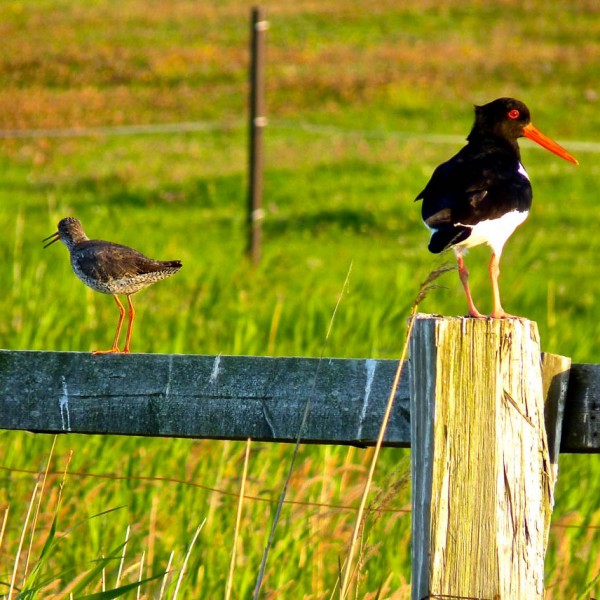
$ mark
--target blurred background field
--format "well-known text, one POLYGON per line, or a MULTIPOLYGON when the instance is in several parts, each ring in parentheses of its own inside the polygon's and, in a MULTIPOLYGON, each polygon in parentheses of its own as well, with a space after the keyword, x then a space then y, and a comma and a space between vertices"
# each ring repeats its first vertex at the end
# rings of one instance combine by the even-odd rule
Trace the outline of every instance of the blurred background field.
MULTIPOLYGON (((73 275, 64 246, 42 249, 41 239, 54 232, 60 217, 80 217, 89 236, 128 244, 155 258, 183 260, 182 272, 140 294, 132 350, 138 352, 398 358, 409 312, 420 282, 450 256, 435 257, 427 252, 427 235, 414 200, 436 166, 459 149, 472 123, 472 105, 511 95, 528 103, 536 126, 568 148, 581 162, 577 168, 523 140, 522 157, 535 189, 532 215, 506 245, 501 282, 505 309, 538 322, 544 350, 570 356, 577 362, 600 362, 598 196, 600 9, 595 2, 391 2, 267 2, 267 110, 263 261, 253 268, 244 257, 245 233, 249 4, 233 0, 219 3, 96 0, 87 3, 41 0, 0 3, 0 283, 0 348, 85 351, 110 345, 117 316, 112 299, 86 289, 73 275), (325 333, 351 264, 350 278, 326 344, 325 333)), ((43 567, 48 586, 39 598, 64 597, 95 559, 110 555, 131 525, 124 578, 136 580, 143 551, 145 577, 165 570, 171 552, 177 570, 199 522, 208 519, 192 552, 179 598, 210 598, 223 596, 231 546, 244 443, 65 435, 57 440, 50 470, 60 473, 72 452, 60 508, 56 509, 61 474, 49 476, 31 558, 39 555, 52 518, 58 512, 58 532, 66 534, 43 567)), ((371 450, 303 446, 287 497, 303 504, 286 504, 267 568, 264 598, 330 598, 348 541, 371 450)), ((600 595, 600 466, 598 456, 562 455, 547 572, 548 598, 588 598, 600 595)), ((381 456, 355 597, 409 598, 410 584, 410 496, 408 450, 388 449, 381 456)), ((251 597, 277 496, 293 449, 287 445, 252 445, 247 493, 257 499, 245 501, 233 598, 251 597)), ((52 437, 0 431, 0 514, 10 506, 0 552, 0 581, 8 582, 36 474, 52 446, 52 437)), ((465 314, 464 297, 456 274, 448 273, 420 307, 425 313, 465 314)), ((468 257, 474 292, 483 310, 491 310, 486 248, 477 248, 468 257)), ((141 587, 141 598, 157 598, 160 580, 141 587)), ((118 560, 107 564, 107 587, 115 582, 118 560)), ((84 592, 99 591, 98 578, 84 592)))

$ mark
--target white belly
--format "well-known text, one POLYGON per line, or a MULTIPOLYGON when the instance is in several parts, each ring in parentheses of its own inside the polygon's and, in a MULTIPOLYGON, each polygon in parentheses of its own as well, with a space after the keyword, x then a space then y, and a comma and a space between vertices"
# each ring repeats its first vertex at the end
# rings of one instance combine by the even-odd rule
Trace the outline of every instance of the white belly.
POLYGON ((463 225, 472 229, 471 235, 464 241, 457 244, 455 247, 460 254, 460 249, 465 249, 477 246, 477 245, 486 244, 490 246, 496 255, 500 255, 505 244, 516 228, 525 221, 529 213, 526 211, 520 212, 515 210, 508 213, 497 219, 482 221, 475 226, 463 225))

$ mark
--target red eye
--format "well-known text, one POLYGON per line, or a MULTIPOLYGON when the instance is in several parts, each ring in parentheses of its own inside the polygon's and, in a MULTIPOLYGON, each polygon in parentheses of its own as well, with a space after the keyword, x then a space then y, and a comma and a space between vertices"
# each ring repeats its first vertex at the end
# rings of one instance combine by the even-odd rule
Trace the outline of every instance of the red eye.
POLYGON ((512 119, 518 119, 520 115, 520 114, 519 110, 515 109, 513 109, 508 113, 508 117, 512 119))

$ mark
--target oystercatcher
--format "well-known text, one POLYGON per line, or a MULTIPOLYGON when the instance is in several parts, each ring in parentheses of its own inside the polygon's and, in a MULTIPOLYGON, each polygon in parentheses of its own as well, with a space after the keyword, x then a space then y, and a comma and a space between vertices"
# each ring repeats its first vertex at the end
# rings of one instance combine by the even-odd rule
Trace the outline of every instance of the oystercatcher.
POLYGON ((71 265, 77 277, 86 285, 96 291, 113 295, 119 309, 120 315, 112 348, 105 351, 94 351, 93 354, 120 353, 118 345, 121 330, 125 316, 125 309, 117 294, 126 294, 129 307, 129 321, 123 353, 130 353, 130 343, 135 312, 131 299, 131 295, 162 279, 169 277, 179 271, 182 266, 180 261, 161 261, 150 259, 134 249, 107 241, 88 239, 79 220, 72 217, 67 217, 58 222, 58 231, 42 241, 50 240, 44 247, 48 246, 59 240, 65 244, 69 250, 71 265))
POLYGON ((428 248, 434 254, 451 247, 456 254, 459 276, 466 294, 470 317, 483 317, 475 306, 468 285, 468 271, 463 261, 468 248, 483 244, 489 245, 493 251, 489 266, 493 295, 492 318, 512 317, 502 309, 498 285, 499 263, 503 247, 516 228, 527 218, 532 202, 532 190, 529 177, 520 161, 520 151, 516 140, 524 135, 567 161, 578 164, 577 160, 562 147, 535 128, 531 122, 529 110, 525 104, 513 98, 500 98, 482 106, 475 106, 475 123, 467 138, 468 144, 453 157, 436 168, 429 182, 415 200, 422 200, 422 219, 432 234, 428 248))

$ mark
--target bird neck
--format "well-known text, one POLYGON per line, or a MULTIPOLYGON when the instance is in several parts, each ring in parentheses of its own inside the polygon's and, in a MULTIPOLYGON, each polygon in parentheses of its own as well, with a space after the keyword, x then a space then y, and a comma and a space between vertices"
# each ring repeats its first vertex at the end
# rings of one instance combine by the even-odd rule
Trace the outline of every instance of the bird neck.
POLYGON ((498 135, 492 131, 482 131, 475 129, 473 129, 467 138, 468 142, 473 145, 478 146, 485 150, 488 149, 493 149, 495 150, 502 149, 516 156, 516 157, 520 162, 520 149, 516 139, 509 139, 504 136, 498 135))
POLYGON ((83 242, 88 240, 87 236, 83 233, 71 232, 70 235, 66 235, 61 237, 61 241, 66 245, 69 250, 74 250, 75 246, 83 242))

